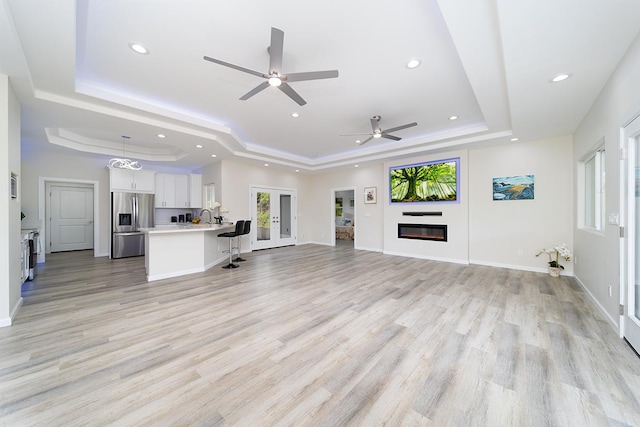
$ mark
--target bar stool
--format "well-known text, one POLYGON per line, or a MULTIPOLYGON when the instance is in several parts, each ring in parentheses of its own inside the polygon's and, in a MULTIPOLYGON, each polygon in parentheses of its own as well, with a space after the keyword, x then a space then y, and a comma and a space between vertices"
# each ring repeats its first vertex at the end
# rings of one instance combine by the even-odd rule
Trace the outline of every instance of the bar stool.
POLYGON ((229 238, 229 264, 222 267, 222 268, 226 268, 230 269, 233 268, 237 268, 238 266, 237 264, 233 264, 232 259, 233 250, 232 247, 232 242, 233 238, 240 236, 244 230, 244 220, 238 220, 235 225, 235 231, 231 232, 227 232, 218 234, 218 237, 222 237, 229 238))
POLYGON ((238 237, 238 256, 232 261, 236 262, 239 262, 246 261, 245 259, 241 258, 241 237, 250 233, 251 220, 245 220, 244 222, 244 226, 242 234, 238 237))

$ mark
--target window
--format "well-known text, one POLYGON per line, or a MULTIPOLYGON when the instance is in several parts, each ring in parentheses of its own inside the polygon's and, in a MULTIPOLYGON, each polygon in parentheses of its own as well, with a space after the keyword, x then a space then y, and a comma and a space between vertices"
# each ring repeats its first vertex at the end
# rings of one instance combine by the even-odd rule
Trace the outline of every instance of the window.
POLYGON ((598 230, 604 230, 605 204, 605 148, 600 148, 584 162, 584 173, 585 191, 584 198, 585 202, 584 209, 584 226, 598 230))

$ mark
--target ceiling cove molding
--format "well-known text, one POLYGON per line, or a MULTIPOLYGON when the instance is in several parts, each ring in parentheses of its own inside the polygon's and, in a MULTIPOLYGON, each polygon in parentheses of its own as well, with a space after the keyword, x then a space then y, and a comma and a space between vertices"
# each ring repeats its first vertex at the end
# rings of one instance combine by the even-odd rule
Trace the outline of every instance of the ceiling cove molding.
POLYGON ((244 143, 228 128, 219 135, 207 130, 185 126, 173 123, 168 119, 158 119, 136 114, 119 109, 59 95, 53 93, 36 90, 34 95, 37 99, 89 111, 156 127, 160 130, 169 130, 207 139, 215 141, 221 144, 231 152, 235 151, 229 147, 234 144, 239 146, 238 148, 244 149, 244 143), (224 139, 228 142, 224 143, 221 141, 225 136, 230 138, 224 139))
MULTIPOLYGON (((49 143, 78 151, 104 155, 119 156, 124 155, 120 141, 106 141, 84 137, 64 129, 54 128, 46 128, 45 131, 49 143)), ((142 160, 153 161, 176 161, 185 157, 188 154, 184 152, 173 152, 167 148, 155 149, 148 149, 127 145, 125 153, 127 156, 142 160)))

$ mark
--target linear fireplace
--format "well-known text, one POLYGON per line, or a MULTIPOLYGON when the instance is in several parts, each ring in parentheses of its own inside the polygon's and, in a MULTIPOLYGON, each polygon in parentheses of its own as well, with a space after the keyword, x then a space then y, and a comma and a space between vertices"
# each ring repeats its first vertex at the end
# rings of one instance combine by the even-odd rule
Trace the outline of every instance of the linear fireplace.
POLYGON ((398 238, 428 240, 447 242, 447 224, 416 224, 398 223, 398 238))

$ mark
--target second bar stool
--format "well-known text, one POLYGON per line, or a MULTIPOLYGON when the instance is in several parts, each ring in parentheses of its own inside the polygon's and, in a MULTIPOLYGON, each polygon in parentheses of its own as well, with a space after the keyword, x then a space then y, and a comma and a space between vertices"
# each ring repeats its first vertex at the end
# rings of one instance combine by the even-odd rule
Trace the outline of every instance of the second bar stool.
POLYGON ((232 257, 233 253, 232 242, 233 238, 240 236, 244 230, 244 220, 238 220, 235 225, 235 231, 231 232, 227 232, 218 234, 218 237, 222 237, 229 238, 229 264, 222 267, 222 268, 226 268, 230 269, 233 268, 237 268, 238 266, 237 264, 233 264, 232 257))
POLYGON ((241 238, 243 235, 247 235, 251 232, 250 231, 251 220, 248 220, 244 221, 244 226, 242 234, 238 237, 238 256, 232 261, 237 262, 247 261, 245 259, 241 258, 241 238))

